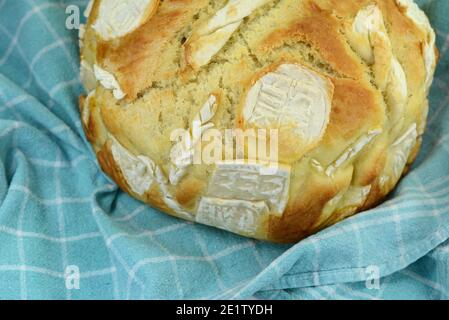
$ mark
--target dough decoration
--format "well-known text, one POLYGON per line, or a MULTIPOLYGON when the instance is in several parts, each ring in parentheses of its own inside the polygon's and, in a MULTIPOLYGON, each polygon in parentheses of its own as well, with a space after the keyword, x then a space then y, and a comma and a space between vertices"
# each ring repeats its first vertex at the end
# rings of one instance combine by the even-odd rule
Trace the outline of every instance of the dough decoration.
POLYGON ((314 145, 324 135, 329 119, 332 98, 329 93, 331 84, 317 73, 295 64, 282 64, 273 72, 268 73, 258 80, 248 93, 243 113, 244 119, 249 125, 260 128, 291 128, 299 137, 304 145, 314 145))
POLYGON ((93 70, 94 70, 94 74, 96 78, 101 84, 104 88, 114 91, 113 92, 114 97, 118 100, 120 100, 124 98, 126 94, 121 89, 120 85, 114 75, 103 69, 97 65, 94 65, 93 70))
MULTIPOLYGON (((92 27, 99 35, 104 40, 111 40, 122 37, 135 30, 147 20, 155 11, 158 5, 158 0, 101 0, 98 9, 98 16, 92 27)), ((87 14, 93 9, 88 7, 87 14)))

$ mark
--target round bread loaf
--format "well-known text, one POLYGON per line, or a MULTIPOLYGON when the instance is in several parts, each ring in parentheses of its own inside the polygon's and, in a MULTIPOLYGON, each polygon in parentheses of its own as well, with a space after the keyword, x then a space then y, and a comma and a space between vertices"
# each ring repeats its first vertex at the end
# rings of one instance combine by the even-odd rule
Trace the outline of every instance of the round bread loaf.
POLYGON ((426 16, 412 0, 127 0, 97 0, 91 2, 85 14, 89 21, 80 29, 81 59, 81 78, 89 95, 80 99, 81 118, 85 132, 95 151, 101 168, 125 191, 134 197, 170 215, 220 228, 249 237, 277 242, 295 242, 356 213, 376 206, 395 186, 417 156, 426 124, 429 91, 437 61, 435 34, 426 16), (261 152, 268 144, 273 154, 261 152), (202 157, 210 155, 209 162, 202 157))

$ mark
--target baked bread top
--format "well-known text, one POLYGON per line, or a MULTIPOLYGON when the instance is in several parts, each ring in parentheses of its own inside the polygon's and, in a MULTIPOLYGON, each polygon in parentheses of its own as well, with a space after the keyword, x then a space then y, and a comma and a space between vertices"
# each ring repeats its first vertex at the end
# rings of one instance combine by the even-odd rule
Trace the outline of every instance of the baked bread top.
POLYGON ((80 99, 81 118, 88 140, 92 143, 102 169, 131 195, 171 215, 221 228, 246 236, 278 242, 295 242, 323 228, 377 204, 393 189, 418 154, 426 124, 429 91, 437 61, 435 34, 426 16, 412 0, 143 0, 130 1, 97 0, 91 2, 86 12, 89 21, 81 30, 81 77, 88 95, 80 99), (212 162, 194 162, 195 155, 207 148, 208 144, 196 147, 208 133, 225 132, 230 129, 269 131, 278 135, 266 137, 265 143, 277 145, 276 161, 240 148, 228 157, 223 152, 212 162), (189 143, 173 140, 173 133, 181 129, 188 133, 189 143))

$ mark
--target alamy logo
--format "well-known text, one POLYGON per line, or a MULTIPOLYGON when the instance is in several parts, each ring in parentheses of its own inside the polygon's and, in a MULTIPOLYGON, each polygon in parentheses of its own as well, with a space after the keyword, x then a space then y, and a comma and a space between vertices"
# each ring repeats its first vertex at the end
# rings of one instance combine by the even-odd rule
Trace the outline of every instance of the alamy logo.
POLYGON ((68 16, 66 19, 66 28, 69 30, 79 30, 80 28, 80 9, 78 6, 74 5, 71 5, 67 6, 65 11, 68 16))
POLYGON ((79 290, 80 288, 80 271, 78 266, 72 265, 67 267, 65 271, 65 283, 67 290, 79 290))
POLYGON ((380 268, 377 266, 370 266, 365 269, 366 279, 366 288, 370 290, 380 290, 380 268))
POLYGON ((192 130, 178 129, 172 132, 171 137, 171 141, 175 143, 171 151, 170 157, 173 164, 178 167, 185 167, 191 165, 211 165, 227 161, 247 159, 245 163, 256 163, 264 166, 276 172, 278 168, 278 157, 279 133, 277 129, 229 129, 221 130, 211 127, 206 127, 199 121, 193 121, 192 130))

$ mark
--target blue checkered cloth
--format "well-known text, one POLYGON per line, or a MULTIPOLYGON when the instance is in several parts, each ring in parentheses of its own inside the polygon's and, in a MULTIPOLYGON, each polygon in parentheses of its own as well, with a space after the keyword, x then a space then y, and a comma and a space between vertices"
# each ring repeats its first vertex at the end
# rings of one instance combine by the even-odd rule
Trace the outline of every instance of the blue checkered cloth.
POLYGON ((82 132, 77 104, 78 97, 83 91, 79 79, 77 30, 66 29, 66 7, 72 4, 84 7, 87 1, 13 0, 0 0, 0 298, 23 299, 194 299, 267 298, 272 299, 449 299, 449 19, 449 0, 421 1, 437 31, 441 60, 431 94, 431 112, 423 149, 412 171, 402 182, 390 199, 378 208, 351 218, 293 246, 276 245, 250 240, 219 230, 178 220, 141 204, 124 193, 100 171, 93 153, 82 132))

